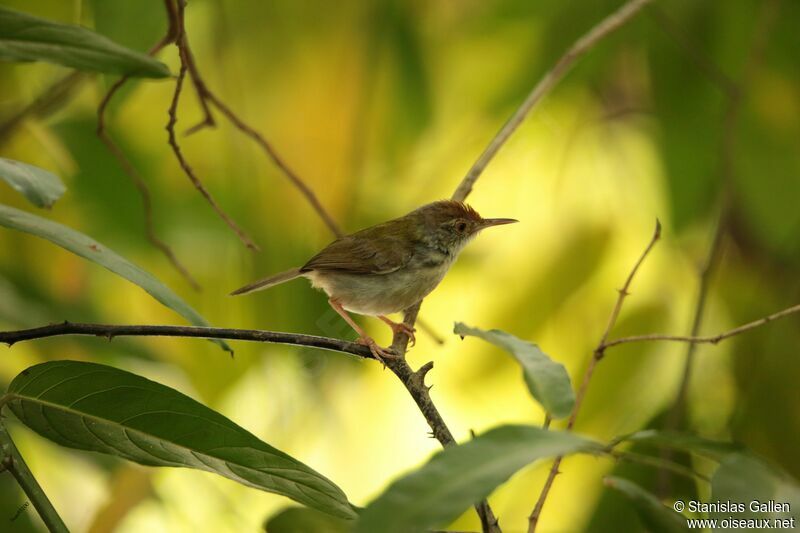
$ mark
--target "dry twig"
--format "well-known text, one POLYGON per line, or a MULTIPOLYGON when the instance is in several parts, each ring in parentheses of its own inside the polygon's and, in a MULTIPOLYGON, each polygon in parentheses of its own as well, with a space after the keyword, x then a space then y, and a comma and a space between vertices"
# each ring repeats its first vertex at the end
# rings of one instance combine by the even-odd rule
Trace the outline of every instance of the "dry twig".
MULTIPOLYGON (((156 234, 153 218, 151 194, 148 186, 136 168, 121 148, 113 139, 106 129, 105 114, 107 107, 114 96, 125 83, 129 80, 131 76, 123 76, 111 86, 99 104, 97 112, 97 134, 131 180, 139 192, 143 206, 146 238, 154 246, 159 249, 172 265, 187 281, 195 290, 199 290, 200 286, 188 270, 179 260, 169 245, 156 234)), ((178 31, 176 6, 172 0, 165 0, 165 5, 168 16, 168 28, 166 34, 148 51, 148 55, 153 56, 165 47, 175 41, 178 31)))
POLYGON ((175 128, 177 121, 177 109, 186 74, 192 61, 185 29, 185 15, 186 0, 177 0, 177 14, 178 32, 176 39, 181 65, 179 71, 171 104, 168 111, 169 120, 166 127, 168 134, 168 142, 181 167, 194 186, 206 200, 212 208, 247 247, 254 251, 259 249, 255 243, 220 206, 200 180, 184 156, 178 143, 175 128))
POLYGON ((182 64, 187 70, 203 110, 204 118, 197 124, 186 131, 187 135, 197 132, 206 127, 212 127, 216 125, 211 109, 212 106, 225 116, 235 128, 255 141, 265 154, 278 168, 284 175, 303 195, 314 210, 328 227, 338 238, 344 234, 331 216, 323 206, 314 192, 288 165, 264 136, 246 122, 237 114, 219 97, 208 86, 200 72, 189 44, 183 20, 183 10, 185 6, 185 0, 179 0, 179 13, 180 31, 183 37, 179 44, 182 64))

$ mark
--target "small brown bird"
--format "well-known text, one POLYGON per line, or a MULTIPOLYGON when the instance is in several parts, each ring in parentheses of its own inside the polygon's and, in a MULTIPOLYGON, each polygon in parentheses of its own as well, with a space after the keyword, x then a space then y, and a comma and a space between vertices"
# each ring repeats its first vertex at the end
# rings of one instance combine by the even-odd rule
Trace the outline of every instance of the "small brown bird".
POLYGON ((518 222, 507 218, 483 219, 472 207, 460 202, 445 200, 425 205, 403 216, 340 238, 332 242, 302 266, 260 280, 234 291, 231 295, 239 295, 265 289, 302 276, 309 279, 313 287, 321 289, 328 295, 330 306, 359 334, 359 342, 367 346, 378 361, 394 356, 391 351, 381 347, 348 315, 347 310, 359 314, 376 316, 391 327, 394 332, 403 331, 414 341, 414 330, 402 323, 396 323, 384 315, 402 311, 419 302, 439 284, 462 249, 479 231, 488 227, 518 222))

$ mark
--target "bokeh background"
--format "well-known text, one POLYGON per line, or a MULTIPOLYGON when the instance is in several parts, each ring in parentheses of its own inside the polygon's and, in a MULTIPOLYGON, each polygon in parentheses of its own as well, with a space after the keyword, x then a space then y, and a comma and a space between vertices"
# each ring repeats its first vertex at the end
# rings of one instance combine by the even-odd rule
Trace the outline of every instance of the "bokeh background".
MULTIPOLYGON (((482 176, 468 201, 485 216, 515 217, 522 223, 485 233, 469 246, 450 274, 422 308, 422 316, 446 341, 440 346, 422 332, 409 357, 413 367, 434 359, 432 396, 458 439, 503 423, 541 423, 543 413, 530 399, 513 359, 484 343, 451 335, 453 321, 503 330, 536 342, 578 380, 607 322, 613 299, 660 217, 664 236, 637 278, 614 335, 655 332, 688 333, 697 295, 699 274, 717 223, 726 182, 732 199, 718 267, 713 271, 703 331, 712 334, 800 301, 800 72, 798 65, 800 4, 793 2, 665 0, 595 48, 533 113, 482 176), (721 75, 742 89, 734 120, 721 75)), ((534 84, 572 41, 621 3, 607 0, 263 1, 192 0, 186 15, 193 50, 209 85, 267 137, 346 229, 355 230, 449 195, 489 140, 534 84)), ((300 280, 237 300, 226 293, 257 277, 300 264, 332 238, 330 232, 295 189, 248 139, 225 123, 181 140, 187 157, 219 202, 260 243, 261 253, 249 252, 211 211, 178 168, 163 131, 174 84, 168 80, 130 83, 112 103, 108 128, 144 176, 152 191, 157 230, 204 287, 195 293, 144 238, 142 204, 131 182, 95 135, 97 104, 113 78, 89 77, 48 116, 31 118, 0 140, 0 154, 51 169, 63 178, 69 191, 46 216, 89 234, 146 269, 180 293, 215 325, 354 337, 327 306, 324 296, 300 280)), ((423 463, 438 446, 413 402, 391 373, 346 355, 284 346, 235 343, 235 360, 201 340, 53 338, 0 349, 0 387, 29 365, 62 358, 106 362, 176 387, 335 480, 355 504, 365 504, 398 475, 423 463)), ((76 531, 257 531, 267 517, 290 502, 208 474, 181 469, 153 469, 58 447, 11 421, 9 425, 19 447, 65 520, 76 531)), ((800 476, 800 318, 789 318, 718 346, 699 346, 684 428, 705 436, 739 441, 796 477, 800 476)), ((181 324, 183 320, 137 287, 46 242, 4 229, 0 231, 0 327, 9 329, 62 321, 181 324)), ((639 344, 612 350, 598 369, 575 430, 601 438, 660 424, 677 394, 686 348, 677 344, 639 344)), ((604 490, 601 478, 619 467, 606 459, 579 457, 565 461, 541 521, 541 531, 636 531, 642 529, 626 502, 604 490)), ((135 49, 145 50, 158 40, 166 24, 160 0, 2 0, 1 4, 52 19, 83 24, 135 49)), ((69 71, 48 64, 0 65, 0 123, 69 71)), ((489 498, 506 531, 522 531, 549 465, 539 464, 523 470, 489 498)), ((0 476, 0 530, 41 530, 32 507, 10 520, 25 499, 8 475, 0 476)), ((180 108, 179 131, 201 120, 195 96, 187 89, 180 108)), ((0 203, 33 209, 2 183, 0 203)), ((361 321, 382 342, 390 332, 375 319, 361 321)), ((473 531, 479 524, 472 510, 451 526, 473 531)), ((172 46, 158 56, 176 72, 177 54, 172 46)), ((654 473, 626 467, 626 476, 650 480, 654 473)))

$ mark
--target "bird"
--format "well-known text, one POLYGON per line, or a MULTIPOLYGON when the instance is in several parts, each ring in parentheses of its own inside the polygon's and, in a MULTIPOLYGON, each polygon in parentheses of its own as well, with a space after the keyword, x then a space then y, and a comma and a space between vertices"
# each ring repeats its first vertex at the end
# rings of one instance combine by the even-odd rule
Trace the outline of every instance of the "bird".
POLYGON ((307 277, 313 287, 322 290, 328 297, 328 303, 358 334, 358 342, 367 346, 374 357, 385 365, 385 359, 397 356, 388 348, 383 348, 358 325, 348 313, 375 316, 387 324, 394 333, 403 332, 414 343, 414 328, 392 321, 386 315, 402 311, 418 303, 438 286, 466 244, 485 228, 519 222, 509 218, 483 218, 470 206, 462 202, 451 200, 440 200, 422 206, 401 217, 337 238, 302 265, 259 280, 233 291, 230 295, 241 295, 267 289, 300 277, 307 277))

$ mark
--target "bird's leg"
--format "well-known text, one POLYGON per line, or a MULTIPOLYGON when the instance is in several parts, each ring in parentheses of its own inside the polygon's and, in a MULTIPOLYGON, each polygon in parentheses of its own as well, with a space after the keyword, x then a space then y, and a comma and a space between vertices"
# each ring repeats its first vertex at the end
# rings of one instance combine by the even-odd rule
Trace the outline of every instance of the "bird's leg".
POLYGON ((378 318, 388 325, 392 330, 395 335, 399 332, 405 334, 409 339, 412 345, 415 345, 416 340, 415 337, 415 333, 416 329, 407 325, 404 323, 398 323, 393 321, 387 317, 383 315, 378 315, 378 318))
POLYGON ((344 309, 339 302, 332 298, 329 298, 328 302, 335 311, 358 333, 359 337, 358 342, 368 347, 373 356, 385 366, 384 358, 393 358, 397 356, 388 349, 380 347, 375 340, 370 337, 349 315, 344 309))

